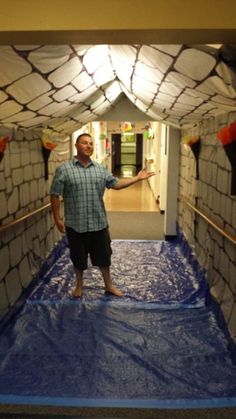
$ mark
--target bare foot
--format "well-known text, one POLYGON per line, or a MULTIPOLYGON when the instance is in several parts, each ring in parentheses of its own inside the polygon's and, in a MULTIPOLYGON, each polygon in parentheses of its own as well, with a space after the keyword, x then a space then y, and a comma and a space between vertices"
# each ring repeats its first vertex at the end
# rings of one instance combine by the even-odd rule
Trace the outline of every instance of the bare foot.
POLYGON ((108 287, 110 288, 106 287, 105 290, 105 292, 108 293, 112 294, 118 297, 121 297, 125 294, 122 291, 113 286, 108 287))
POLYGON ((72 296, 76 298, 81 298, 82 296, 82 290, 78 288, 75 288, 72 292, 72 296))

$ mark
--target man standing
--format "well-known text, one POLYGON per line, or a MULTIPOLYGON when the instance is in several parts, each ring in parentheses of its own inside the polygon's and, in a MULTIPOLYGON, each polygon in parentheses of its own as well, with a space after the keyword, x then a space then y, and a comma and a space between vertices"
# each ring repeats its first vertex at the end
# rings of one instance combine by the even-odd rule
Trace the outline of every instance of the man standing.
POLYGON ((110 272, 111 256, 112 252, 110 242, 106 212, 103 200, 103 195, 106 187, 118 190, 125 188, 137 182, 147 179, 155 174, 144 169, 132 178, 124 179, 118 179, 106 170, 104 166, 90 159, 93 152, 93 140, 90 134, 84 133, 79 136, 76 141, 77 156, 72 160, 61 165, 57 169, 53 179, 50 192, 51 198, 52 209, 56 225, 61 232, 67 234, 68 241, 70 252, 70 256, 75 270, 76 278, 76 286, 73 292, 73 296, 79 298, 82 296, 83 283, 83 272, 87 267, 87 260, 89 254, 93 266, 99 266, 105 285, 105 291, 119 297, 123 296, 123 292, 115 287, 112 283, 110 272), (64 201, 65 217, 65 224, 60 215, 60 196, 62 196, 64 201))

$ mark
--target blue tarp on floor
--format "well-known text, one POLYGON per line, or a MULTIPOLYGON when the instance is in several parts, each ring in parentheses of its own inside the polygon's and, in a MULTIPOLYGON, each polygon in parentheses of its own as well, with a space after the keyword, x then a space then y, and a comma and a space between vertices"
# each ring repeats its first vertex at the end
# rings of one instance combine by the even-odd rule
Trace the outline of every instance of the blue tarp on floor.
MULTIPOLYGON (((125 296, 120 300, 115 299, 116 304, 139 302, 153 303, 157 306, 166 308, 189 307, 195 307, 204 306, 207 287, 203 271, 197 264, 191 265, 183 255, 180 247, 166 241, 142 241, 116 240, 111 243, 113 250, 111 272, 114 283, 125 292, 125 296)), ((29 299, 36 302, 64 302, 72 299, 71 292, 75 283, 75 279, 73 267, 69 259, 69 252, 66 246, 66 242, 63 242, 64 250, 58 259, 32 293, 29 299)), ((83 300, 88 302, 95 301, 108 300, 108 296, 104 296, 104 287, 99 270, 90 266, 84 276, 84 293, 83 300)), ((114 301, 111 297, 109 301, 114 301)))
POLYGON ((214 303, 205 304, 207 287, 201 275, 196 274, 176 243, 162 242, 140 242, 116 241, 113 246, 113 274, 116 284, 128 290, 126 297, 121 299, 104 295, 102 283, 97 277, 93 268, 88 270, 83 300, 75 300, 69 295, 73 282, 73 274, 66 247, 62 252, 56 263, 28 297, 26 303, 14 319, 4 325, 0 339, 0 402, 5 403, 77 406, 142 407, 159 408, 236 406, 236 368, 229 345, 227 334, 218 324, 214 303))

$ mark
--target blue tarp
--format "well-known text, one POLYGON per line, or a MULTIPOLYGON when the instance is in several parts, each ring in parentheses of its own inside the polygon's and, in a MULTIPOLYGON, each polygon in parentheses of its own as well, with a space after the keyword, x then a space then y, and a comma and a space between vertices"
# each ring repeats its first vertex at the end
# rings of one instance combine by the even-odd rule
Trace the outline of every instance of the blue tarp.
POLYGON ((146 407, 162 408, 236 406, 236 368, 230 348, 230 341, 225 330, 220 327, 213 302, 206 303, 207 286, 201 275, 194 271, 186 257, 182 255, 178 245, 168 242, 145 242, 118 241, 114 243, 113 272, 116 284, 128 290, 126 297, 121 299, 104 295, 102 282, 95 274, 94 267, 88 270, 85 285, 85 295, 82 300, 72 299, 70 292, 74 280, 67 250, 65 246, 58 260, 31 293, 23 307, 11 321, 5 324, 0 337, 0 402, 73 406, 146 407))
MULTIPOLYGON (((115 304, 123 304, 135 302, 152 303, 159 307, 169 308, 184 307, 195 307, 204 306, 207 287, 203 271, 199 265, 192 266, 182 254, 180 246, 176 246, 169 242, 161 241, 143 241, 115 240, 112 244, 113 251, 111 272, 114 283, 125 292, 125 296, 120 300, 115 299, 115 304)), ((63 252, 34 290, 29 298, 33 302, 64 302, 73 299, 72 290, 75 284, 74 270, 69 258, 69 253, 65 241, 60 245, 65 247, 63 252)), ((90 266, 84 276, 84 293, 83 300, 90 302, 96 300, 108 300, 108 296, 104 296, 104 287, 99 270, 90 266)), ((114 302, 114 297, 109 299, 114 302)))

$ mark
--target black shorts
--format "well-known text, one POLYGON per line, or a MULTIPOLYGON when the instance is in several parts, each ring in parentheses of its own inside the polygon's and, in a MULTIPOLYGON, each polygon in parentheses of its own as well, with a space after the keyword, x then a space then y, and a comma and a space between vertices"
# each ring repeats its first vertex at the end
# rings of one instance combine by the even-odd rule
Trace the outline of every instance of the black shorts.
POLYGON ((112 252, 111 245, 111 241, 108 229, 107 228, 99 231, 91 232, 79 233, 69 227, 66 227, 67 236, 70 252, 70 257, 75 268, 79 270, 83 270, 87 269, 88 263, 88 255, 90 255, 90 259, 93 266, 104 267, 110 266, 111 262, 111 256, 112 252))

